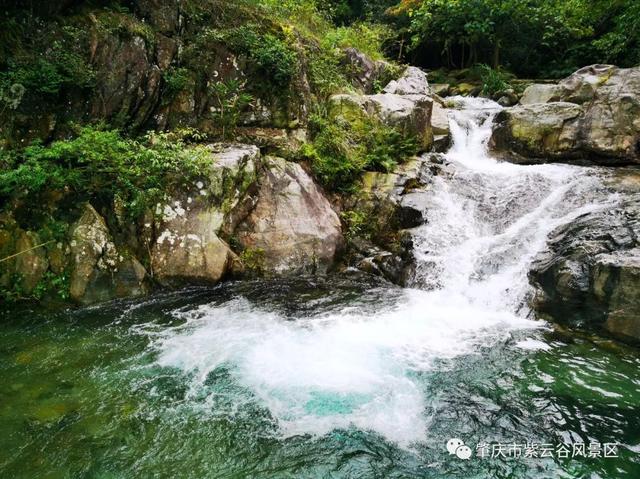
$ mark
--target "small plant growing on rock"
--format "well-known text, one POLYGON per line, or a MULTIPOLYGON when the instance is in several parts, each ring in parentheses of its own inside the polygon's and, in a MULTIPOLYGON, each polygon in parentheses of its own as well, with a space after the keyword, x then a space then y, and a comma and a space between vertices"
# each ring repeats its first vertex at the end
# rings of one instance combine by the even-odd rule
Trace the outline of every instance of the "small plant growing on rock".
POLYGON ((240 254, 240 258, 244 266, 249 273, 258 275, 262 275, 265 270, 265 253, 264 249, 260 248, 247 248, 240 254))
POLYGON ((221 126, 223 140, 228 138, 226 137, 233 132, 237 126, 241 113, 253 102, 253 97, 249 94, 243 91, 243 85, 237 80, 232 79, 225 82, 217 82, 211 86, 211 92, 215 102, 215 107, 214 114, 217 118, 221 126))

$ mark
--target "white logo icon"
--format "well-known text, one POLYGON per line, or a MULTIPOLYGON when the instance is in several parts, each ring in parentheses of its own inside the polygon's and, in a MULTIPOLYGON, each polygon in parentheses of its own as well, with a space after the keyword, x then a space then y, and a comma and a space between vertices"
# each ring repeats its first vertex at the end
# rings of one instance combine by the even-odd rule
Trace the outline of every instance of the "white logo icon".
POLYGON ((472 452, 470 448, 464 444, 463 440, 456 438, 451 438, 447 443, 446 448, 450 455, 456 455, 459 459, 466 460, 471 459, 472 452))

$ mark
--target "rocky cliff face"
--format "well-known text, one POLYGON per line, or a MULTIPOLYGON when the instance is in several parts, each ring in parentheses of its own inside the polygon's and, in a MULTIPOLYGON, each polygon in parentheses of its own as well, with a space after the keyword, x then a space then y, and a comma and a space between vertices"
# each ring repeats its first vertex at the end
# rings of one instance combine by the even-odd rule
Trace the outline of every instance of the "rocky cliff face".
POLYGON ((67 278, 69 298, 80 304, 89 304, 121 297, 144 295, 154 284, 169 286, 200 283, 213 284, 227 277, 241 275, 247 270, 258 270, 262 274, 287 274, 329 270, 343 244, 340 220, 318 186, 299 164, 273 157, 263 158, 256 146, 236 144, 214 144, 209 146, 211 153, 208 174, 194 181, 191 187, 170 192, 166 199, 137 224, 109 222, 88 202, 80 208, 79 218, 70 226, 64 238, 45 245, 35 232, 21 229, 7 213, 0 220, 0 254, 2 258, 22 253, 0 264, 0 284, 7 289, 16 289, 29 295, 52 276, 67 278))
POLYGON ((640 68, 621 69, 610 65, 595 65, 579 70, 556 85, 532 85, 525 91, 520 105, 503 111, 497 118, 498 126, 494 133, 492 141, 495 148, 503 153, 506 160, 521 163, 540 163, 558 161, 577 163, 592 163, 606 165, 627 165, 640 163, 640 68))

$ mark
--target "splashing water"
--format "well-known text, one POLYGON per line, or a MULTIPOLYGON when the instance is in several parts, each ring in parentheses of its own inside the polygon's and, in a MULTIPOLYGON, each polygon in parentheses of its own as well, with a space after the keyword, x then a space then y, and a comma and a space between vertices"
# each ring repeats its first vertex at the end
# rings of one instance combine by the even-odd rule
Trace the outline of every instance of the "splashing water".
POLYGON ((447 361, 504 339, 511 331, 545 326, 540 322, 527 320, 527 270, 535 254, 543 248, 549 231, 581 214, 616 200, 602 188, 598 170, 557 165, 519 166, 499 162, 490 156, 487 148, 494 117, 501 107, 491 101, 476 99, 457 99, 458 109, 452 112, 451 127, 453 144, 446 156, 445 174, 434 177, 428 188, 427 224, 412 231, 418 265, 414 289, 406 289, 395 297, 380 297, 377 308, 353 306, 338 310, 320 311, 291 318, 279 311, 240 297, 222 304, 210 304, 175 312, 185 322, 178 327, 149 330, 160 366, 177 368, 192 376, 192 395, 200 395, 212 374, 224 368, 275 420, 280 434, 286 437, 304 434, 321 436, 335 429, 356 428, 377 433, 405 447, 424 440, 430 419, 425 413, 425 399, 429 386, 419 379, 422 374, 435 368, 447 369, 447 361))

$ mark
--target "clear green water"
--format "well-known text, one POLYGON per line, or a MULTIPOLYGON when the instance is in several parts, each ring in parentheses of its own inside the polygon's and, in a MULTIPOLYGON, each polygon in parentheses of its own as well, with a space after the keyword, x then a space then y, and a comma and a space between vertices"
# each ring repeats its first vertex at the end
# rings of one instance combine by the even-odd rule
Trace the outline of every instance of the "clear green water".
POLYGON ((369 330, 368 319, 407 301, 403 291, 356 279, 330 278, 325 280, 232 284, 213 289, 185 291, 132 303, 121 303, 79 311, 54 313, 28 309, 3 311, 0 325, 0 477, 59 478, 68 477, 115 478, 143 477, 388 478, 550 478, 563 477, 640 478, 640 355, 637 350, 599 339, 502 324, 469 326, 469 341, 462 343, 445 334, 416 355, 416 345, 430 342, 428 333, 413 344, 408 331, 419 323, 401 323, 406 315, 428 316, 429 311, 399 309, 398 328, 369 330), (455 436, 474 446, 479 442, 620 442, 619 458, 569 459, 457 459, 446 453, 445 442, 455 436), (270 320, 286 342, 276 343, 272 329, 260 329, 248 340, 246 317, 234 316, 235 309, 249 311, 253 327, 270 320), (363 317, 335 331, 335 324, 354 311, 363 317), (202 361, 203 352, 217 353, 229 345, 228 356, 202 361), (404 338, 402 344, 390 343, 387 336, 404 338), (328 375, 314 368, 327 363, 328 375), (343 352, 344 344, 352 344, 352 352, 343 352), (246 365, 258 369, 257 380, 246 365), (380 380, 368 374, 387 375, 380 380))

